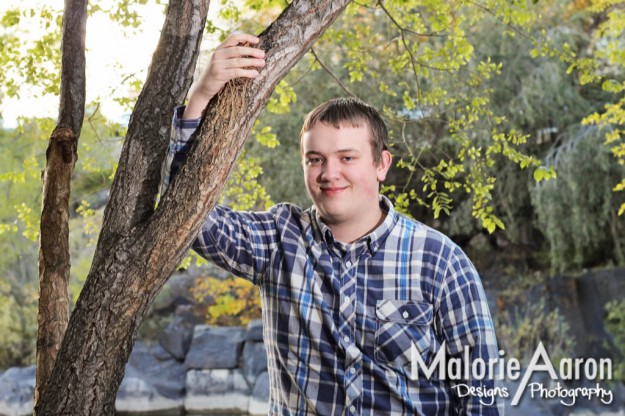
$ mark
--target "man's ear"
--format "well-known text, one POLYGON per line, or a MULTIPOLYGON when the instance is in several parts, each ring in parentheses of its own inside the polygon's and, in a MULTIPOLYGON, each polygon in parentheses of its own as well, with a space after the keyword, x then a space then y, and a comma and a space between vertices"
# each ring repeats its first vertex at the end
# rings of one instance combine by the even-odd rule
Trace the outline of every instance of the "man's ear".
POLYGON ((387 173, 390 168, 392 161, 392 155, 388 150, 384 150, 381 155, 381 159, 377 167, 377 178, 379 182, 383 182, 386 178, 387 173))

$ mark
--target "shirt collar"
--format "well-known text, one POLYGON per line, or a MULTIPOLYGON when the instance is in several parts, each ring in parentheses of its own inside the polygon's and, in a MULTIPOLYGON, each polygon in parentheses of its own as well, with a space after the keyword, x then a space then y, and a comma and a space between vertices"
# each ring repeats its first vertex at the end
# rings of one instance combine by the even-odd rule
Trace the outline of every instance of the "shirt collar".
POLYGON ((370 253, 373 255, 383 243, 397 221, 397 214, 391 201, 385 195, 379 195, 380 208, 387 214, 383 222, 371 232, 349 245, 336 241, 330 228, 322 221, 318 212, 314 206, 310 208, 310 216, 313 227, 313 231, 316 235, 317 239, 324 241, 330 247, 339 247, 343 249, 350 247, 359 247, 366 244, 370 253))

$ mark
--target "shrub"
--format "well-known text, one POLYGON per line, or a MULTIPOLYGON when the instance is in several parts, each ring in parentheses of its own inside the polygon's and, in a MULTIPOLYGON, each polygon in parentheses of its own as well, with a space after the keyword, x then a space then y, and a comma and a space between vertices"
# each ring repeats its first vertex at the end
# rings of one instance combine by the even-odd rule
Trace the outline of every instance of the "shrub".
POLYGON ((247 325, 251 320, 260 318, 261 314, 260 299, 258 289, 251 283, 243 279, 232 277, 222 280, 211 277, 203 277, 197 279, 196 284, 192 289, 193 295, 198 302, 204 302, 208 301, 207 314, 207 324, 226 326, 238 326, 247 325))
POLYGON ((613 338, 613 343, 618 361, 614 366, 614 379, 625 383, 625 300, 607 302, 605 306, 607 314, 605 320, 606 328, 613 338))

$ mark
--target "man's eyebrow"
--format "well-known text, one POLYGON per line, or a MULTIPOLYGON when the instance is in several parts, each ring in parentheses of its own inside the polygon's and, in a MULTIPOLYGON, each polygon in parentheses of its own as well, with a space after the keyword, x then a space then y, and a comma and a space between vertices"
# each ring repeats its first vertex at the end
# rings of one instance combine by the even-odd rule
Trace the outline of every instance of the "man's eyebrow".
MULTIPOLYGON (((332 153, 336 154, 353 153, 359 153, 359 150, 351 148, 346 148, 348 149, 340 149, 332 153)), ((307 156, 312 155, 317 155, 322 156, 323 154, 322 152, 314 150, 309 150, 303 155, 307 156)))

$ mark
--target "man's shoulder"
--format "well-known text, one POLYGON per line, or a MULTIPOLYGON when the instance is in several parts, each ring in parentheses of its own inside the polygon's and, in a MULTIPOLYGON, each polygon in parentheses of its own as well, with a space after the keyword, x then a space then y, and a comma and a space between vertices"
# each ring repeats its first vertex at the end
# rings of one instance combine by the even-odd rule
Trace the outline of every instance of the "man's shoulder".
POLYGON ((437 242, 446 246, 454 247, 457 245, 449 237, 439 230, 427 225, 416 219, 412 218, 400 213, 396 213, 397 218, 396 227, 400 233, 405 233, 414 239, 437 242))
POLYGON ((270 214, 275 227, 279 234, 286 236, 290 239, 298 240, 308 233, 312 226, 312 211, 310 208, 306 209, 294 204, 286 202, 281 202, 271 207, 268 211, 270 214))
POLYGON ((285 216, 283 215, 292 216, 295 218, 299 218, 303 216, 307 216, 310 209, 305 209, 295 204, 288 202, 281 202, 272 206, 269 210, 274 216, 285 216))
POLYGON ((269 219, 273 219, 277 222, 298 220, 303 217, 307 217, 307 211, 294 204, 286 202, 278 203, 264 210, 254 210, 250 211, 244 210, 237 210, 225 205, 216 205, 213 211, 213 215, 221 216, 222 215, 239 215, 252 218, 257 218, 265 220, 269 219))
POLYGON ((390 235, 401 240, 406 241, 412 240, 411 246, 416 247, 433 245, 449 247, 454 247, 455 243, 446 235, 442 232, 414 218, 400 212, 396 210, 392 203, 387 197, 381 196, 381 208, 388 213, 387 219, 385 221, 390 229, 390 235))
POLYGON ((257 211, 249 212, 252 216, 264 220, 268 220, 275 223, 278 228, 288 228, 295 226, 298 228, 307 227, 311 222, 311 209, 304 209, 301 207, 292 203, 286 202, 281 202, 272 206, 265 211, 257 211))
POLYGON ((398 214, 397 225, 406 230, 403 238, 407 238, 410 243, 411 251, 420 253, 421 260, 429 263, 436 268, 441 268, 445 270, 450 270, 450 267, 455 270, 472 270, 473 266, 469 258, 462 248, 448 236, 442 232, 417 220, 398 214))
POLYGON ((466 257, 466 255, 461 247, 448 236, 441 231, 423 223, 415 219, 396 212, 397 217, 396 224, 393 231, 399 238, 411 240, 411 245, 413 248, 417 247, 422 249, 426 252, 434 254, 439 258, 451 259, 455 257, 460 258, 466 257))

